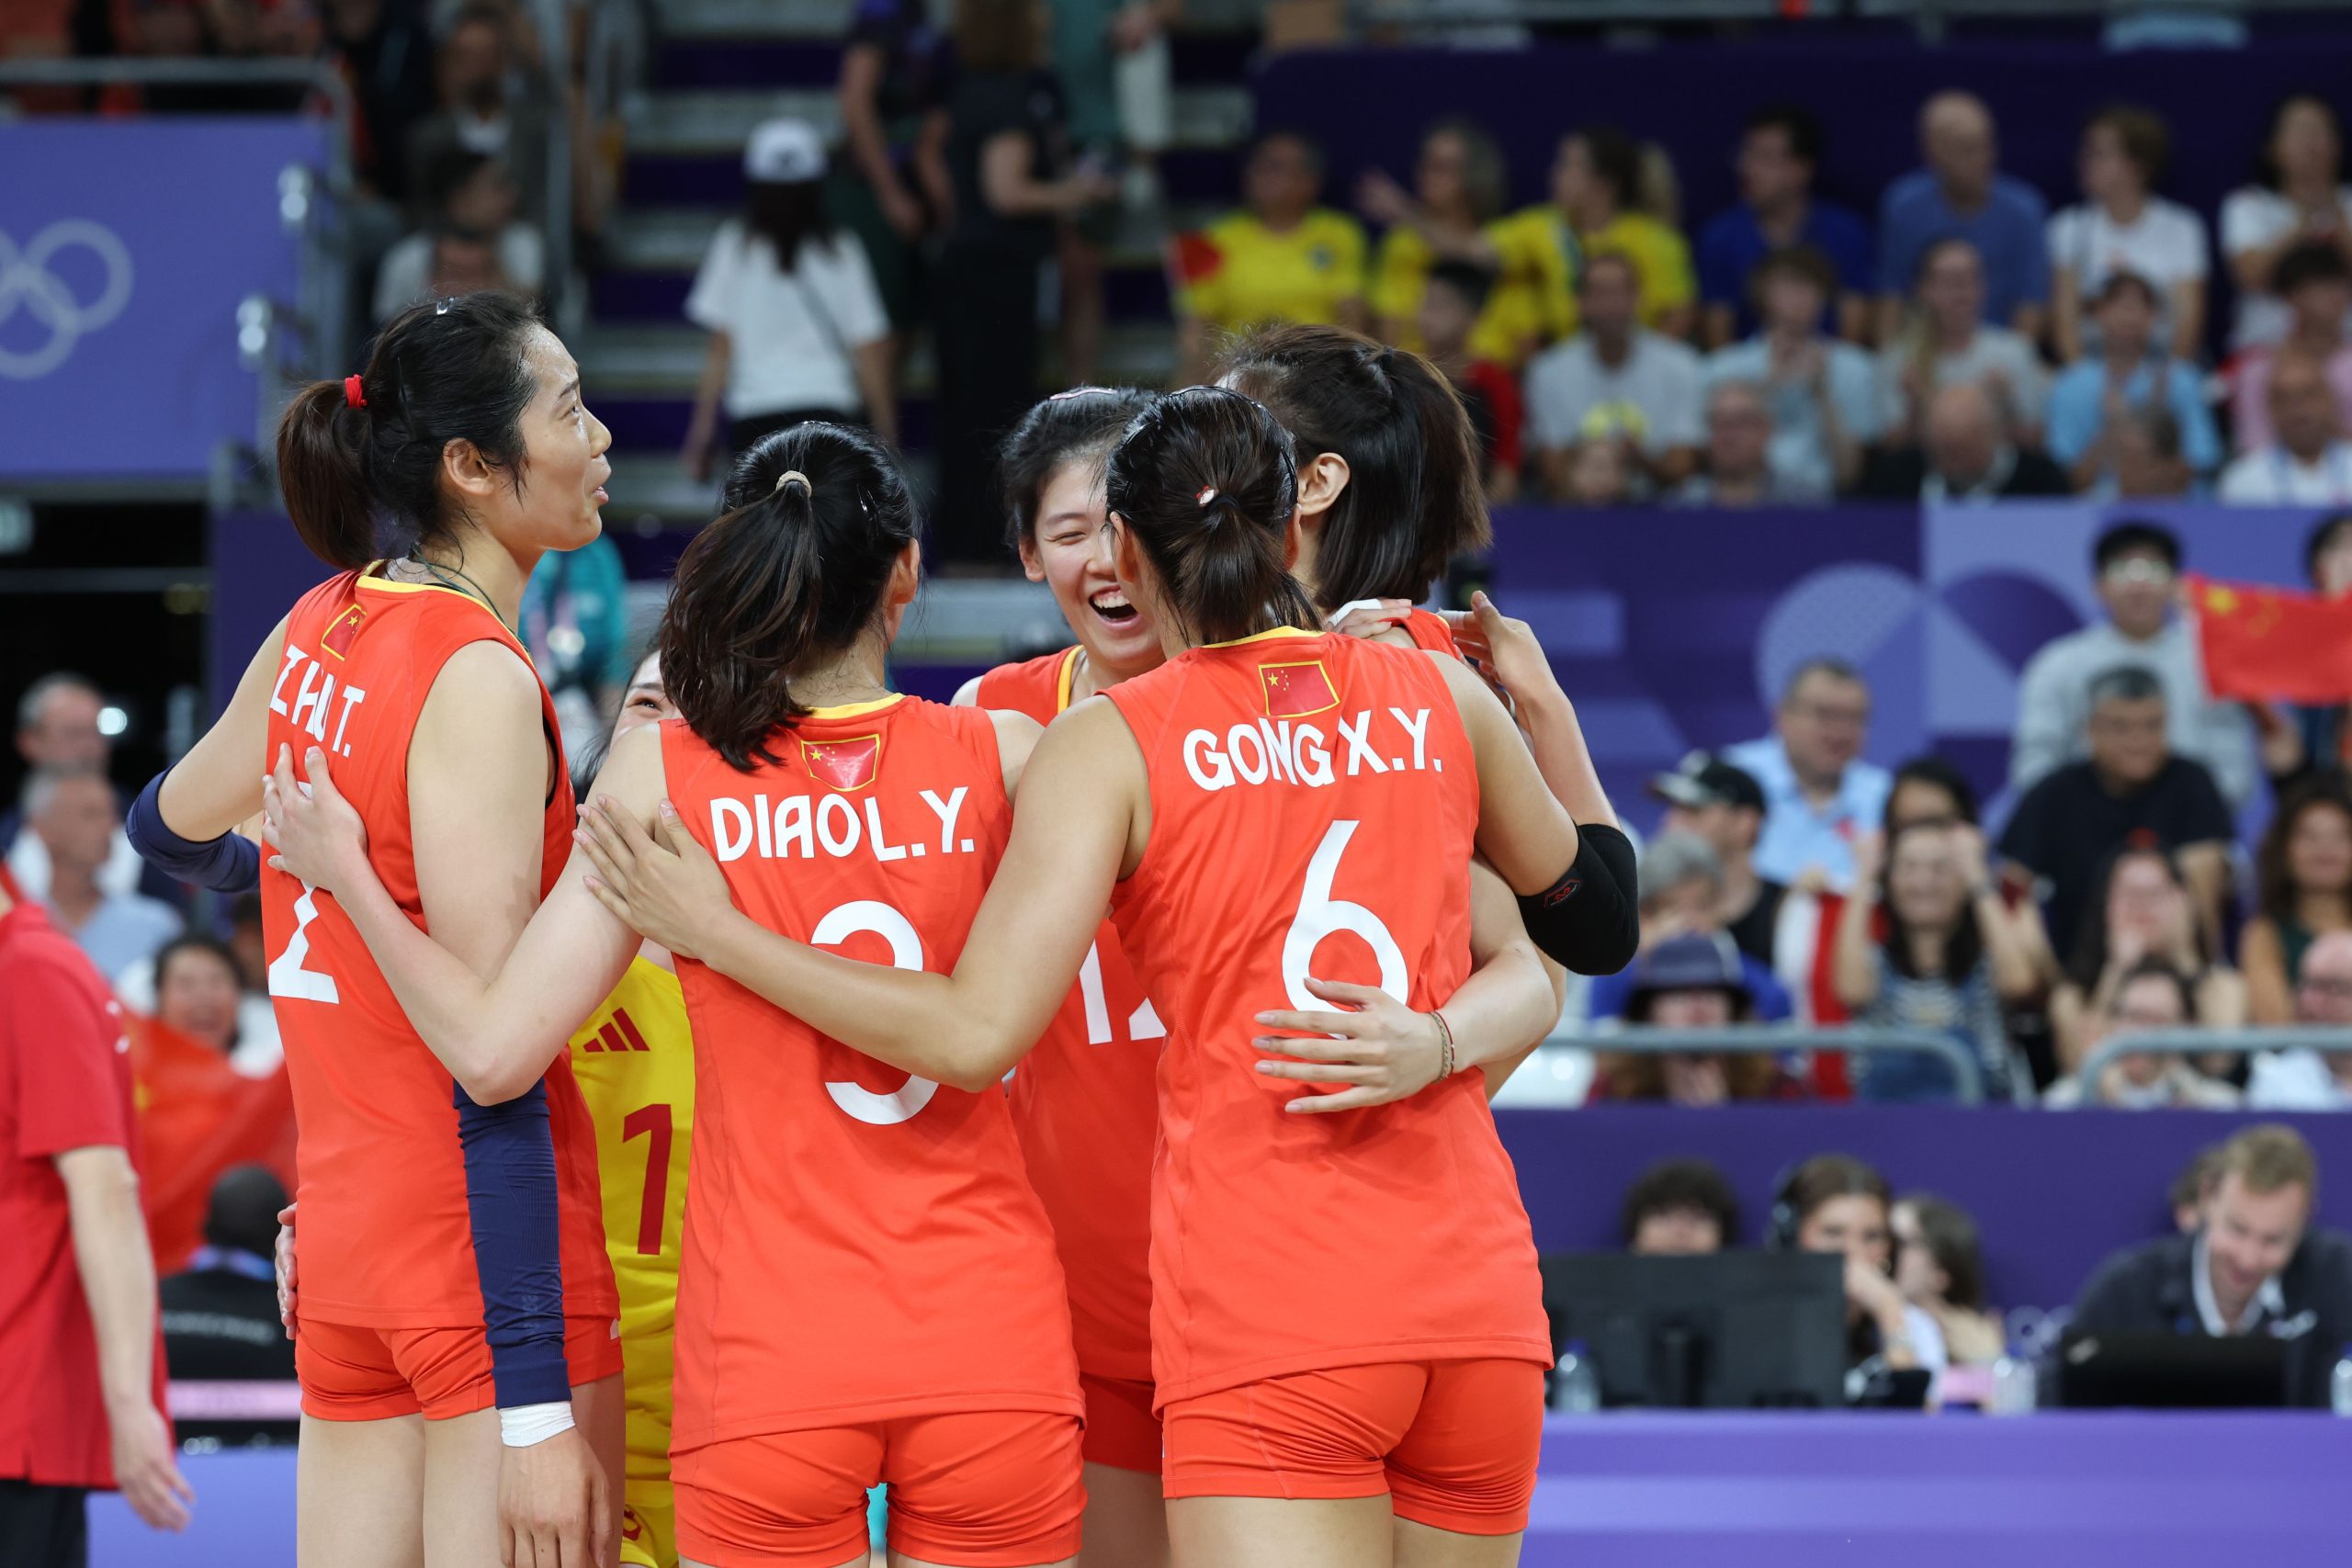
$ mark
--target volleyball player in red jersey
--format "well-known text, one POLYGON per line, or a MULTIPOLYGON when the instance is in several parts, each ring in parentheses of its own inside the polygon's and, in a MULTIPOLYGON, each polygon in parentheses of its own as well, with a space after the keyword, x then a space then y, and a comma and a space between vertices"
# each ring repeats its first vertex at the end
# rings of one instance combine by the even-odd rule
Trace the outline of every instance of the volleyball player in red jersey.
POLYGON ((727 882, 696 841, 650 840, 625 809, 588 815, 598 893, 640 929, 903 1070, 978 1087, 1016 1061, 1062 1003, 1110 900, 1126 952, 1167 1024, 1152 1213, 1153 1357, 1166 1437, 1165 1487, 1176 1561, 1185 1568, 1500 1564, 1514 1559, 1532 1493, 1548 1339, 1529 1226, 1477 1077, 1462 1071, 1549 1027, 1556 1000, 1538 964, 1492 964, 1467 980, 1473 848, 1522 892, 1554 886, 1577 838, 1499 704, 1461 662, 1313 630, 1314 611, 1283 569, 1297 531, 1289 439, 1263 410, 1233 391, 1195 388, 1164 400, 1133 425, 1111 460, 1108 487, 1121 582, 1159 628, 1170 662, 1072 708, 1051 727, 1024 773, 1012 843, 951 976, 883 973, 793 942, 729 906, 727 882), (1318 1010, 1306 983, 1316 969, 1375 981, 1357 1012, 1318 1010), (1373 1071, 1351 1060, 1358 1032, 1413 1038, 1420 1049, 1373 1071))
MULTIPOLYGON (((550 1060, 507 1078, 451 1077, 420 1041, 342 910, 319 889, 274 873, 262 878, 269 976, 296 1095, 303 1291, 295 1348, 304 1399, 298 1492, 299 1560, 340 1568, 610 1562, 619 1520, 622 1404, 613 1277, 603 1249, 593 1134, 565 1063, 550 1060)), ((384 329, 364 374, 300 393, 280 423, 278 465, 290 514, 306 545, 344 571, 304 596, 255 654, 220 720, 141 800, 142 847, 157 855, 216 855, 261 805, 267 758, 288 744, 332 749, 403 919, 472 966, 497 963, 565 862, 574 813, 550 704, 512 628, 525 581, 541 554, 595 537, 609 434, 584 407, 572 358, 521 302, 486 293, 414 308, 384 329), (379 517, 415 539, 406 558, 378 559, 379 517)))
POLYGON ((1260 400, 1294 436, 1300 473, 1299 549, 1293 571, 1331 626, 1430 651, 1465 655, 1512 706, 1548 784, 1580 828, 1579 855, 1567 884, 1579 892, 1555 911, 1555 931, 1538 935, 1551 955, 1579 974, 1612 973, 1631 961, 1637 942, 1633 849, 1616 822, 1571 704, 1525 623, 1505 619, 1481 592, 1469 611, 1441 615, 1417 607, 1456 557, 1485 548, 1491 537, 1478 439, 1446 377, 1421 357, 1340 327, 1293 324, 1261 328, 1229 344, 1219 359, 1220 382, 1260 400))
MULTIPOLYGON (((674 949, 695 1043, 698 1101, 678 1301, 673 1466, 682 1559, 693 1563, 839 1566, 865 1561, 866 1487, 888 1484, 893 1562, 981 1568, 1068 1562, 1080 1543, 1080 1403, 1062 1274, 996 1077, 944 1082, 883 1067, 702 964, 674 949)), ((865 434, 814 423, 767 438, 736 469, 726 514, 697 536, 680 563, 659 644, 678 720, 618 739, 595 790, 643 825, 674 801, 665 832, 704 841, 742 904, 772 926, 870 964, 944 968, 954 962, 1011 829, 1009 795, 1038 732, 1030 720, 899 697, 883 684, 887 650, 919 580, 912 501, 890 459, 865 434)), ((624 970, 640 938, 606 911, 575 865, 486 983, 401 919, 375 878, 322 751, 311 752, 307 801, 284 770, 268 800, 281 857, 349 908, 425 1040, 450 1060, 531 1070, 558 1049, 624 970)))

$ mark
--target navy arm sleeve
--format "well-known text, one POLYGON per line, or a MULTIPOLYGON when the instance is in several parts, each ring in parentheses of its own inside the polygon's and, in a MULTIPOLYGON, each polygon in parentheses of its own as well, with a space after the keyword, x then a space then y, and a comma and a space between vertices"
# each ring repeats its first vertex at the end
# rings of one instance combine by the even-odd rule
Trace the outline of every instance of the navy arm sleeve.
POLYGON ((478 1105, 459 1088, 455 1092, 466 1176, 469 1219, 493 1368, 496 1403, 502 1408, 570 1401, 571 1386, 564 1343, 565 1325, 557 1175, 544 1081, 515 1100, 492 1106, 478 1105))

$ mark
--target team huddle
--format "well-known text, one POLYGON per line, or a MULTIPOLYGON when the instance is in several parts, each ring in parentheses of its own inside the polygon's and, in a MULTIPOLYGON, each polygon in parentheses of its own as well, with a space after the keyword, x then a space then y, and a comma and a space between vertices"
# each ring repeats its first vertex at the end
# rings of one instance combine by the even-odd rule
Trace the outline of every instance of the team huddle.
POLYGON ((1532 635, 1485 602, 1453 618, 1412 608, 1487 527, 1468 419, 1427 363, 1334 328, 1277 328, 1235 344, 1217 384, 1165 395, 1082 388, 1032 409, 1001 451, 1008 544, 1070 622, 1068 649, 986 672, 944 705, 889 689, 888 650, 921 586, 918 511, 895 457, 858 429, 807 423, 741 453, 715 520, 693 538, 592 780, 574 797, 549 698, 511 627, 532 564, 594 537, 608 464, 568 352, 519 305, 483 294, 416 308, 386 328, 363 374, 305 390, 280 427, 280 474, 297 530, 340 573, 306 594, 258 651, 220 721, 154 786, 140 847, 183 874, 234 875, 223 840, 261 815, 269 979, 296 1094, 300 1182, 280 1270, 304 1403, 298 1530, 304 1564, 864 1564, 876 1486, 891 1562, 920 1568, 1509 1564, 1527 1523, 1551 1348, 1528 1221, 1487 1100, 1558 1019, 1562 967, 1605 972, 1632 956, 1633 871, 1575 721, 1532 635))

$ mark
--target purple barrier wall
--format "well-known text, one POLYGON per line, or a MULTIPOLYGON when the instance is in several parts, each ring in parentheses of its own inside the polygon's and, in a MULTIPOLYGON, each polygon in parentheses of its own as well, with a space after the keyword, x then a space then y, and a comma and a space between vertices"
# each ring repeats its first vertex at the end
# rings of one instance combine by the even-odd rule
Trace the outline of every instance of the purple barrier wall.
POLYGON ((1625 1188, 1654 1162, 1683 1155, 1705 1157, 1723 1168, 1740 1196, 1745 1241, 1760 1237, 1776 1179, 1792 1163, 1821 1152, 1846 1152, 1878 1166, 1899 1192, 1926 1189, 1955 1201, 1975 1216, 1983 1234, 1991 1297, 2003 1309, 2049 1309, 2071 1303, 2095 1266, 2111 1250, 2156 1235, 2171 1225, 2165 1189, 2198 1150, 2256 1119, 2291 1123, 2312 1144, 2322 1171, 2320 1221, 2352 1229, 2352 1200, 2342 1193, 2352 1176, 2352 1116, 2267 1116, 2189 1111, 2016 1112, 1945 1108, 1793 1105, 1703 1110, 1616 1105, 1573 1111, 1499 1110, 1496 1119, 1517 1169, 1540 1251, 1612 1249, 1620 1245, 1619 1209, 1625 1188))

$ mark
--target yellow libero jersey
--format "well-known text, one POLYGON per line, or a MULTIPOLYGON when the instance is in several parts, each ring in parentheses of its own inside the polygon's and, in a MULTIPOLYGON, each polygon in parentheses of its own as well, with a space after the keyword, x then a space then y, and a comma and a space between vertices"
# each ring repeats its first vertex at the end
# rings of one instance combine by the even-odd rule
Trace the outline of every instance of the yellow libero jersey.
POLYGON ((622 1561, 647 1568, 674 1568, 676 1554, 669 1462, 676 1291, 695 1092, 693 1043, 678 980, 673 973, 640 956, 571 1042, 572 1069, 594 1130, 607 1248, 618 1287, 625 1368, 628 1459, 622 1561))

